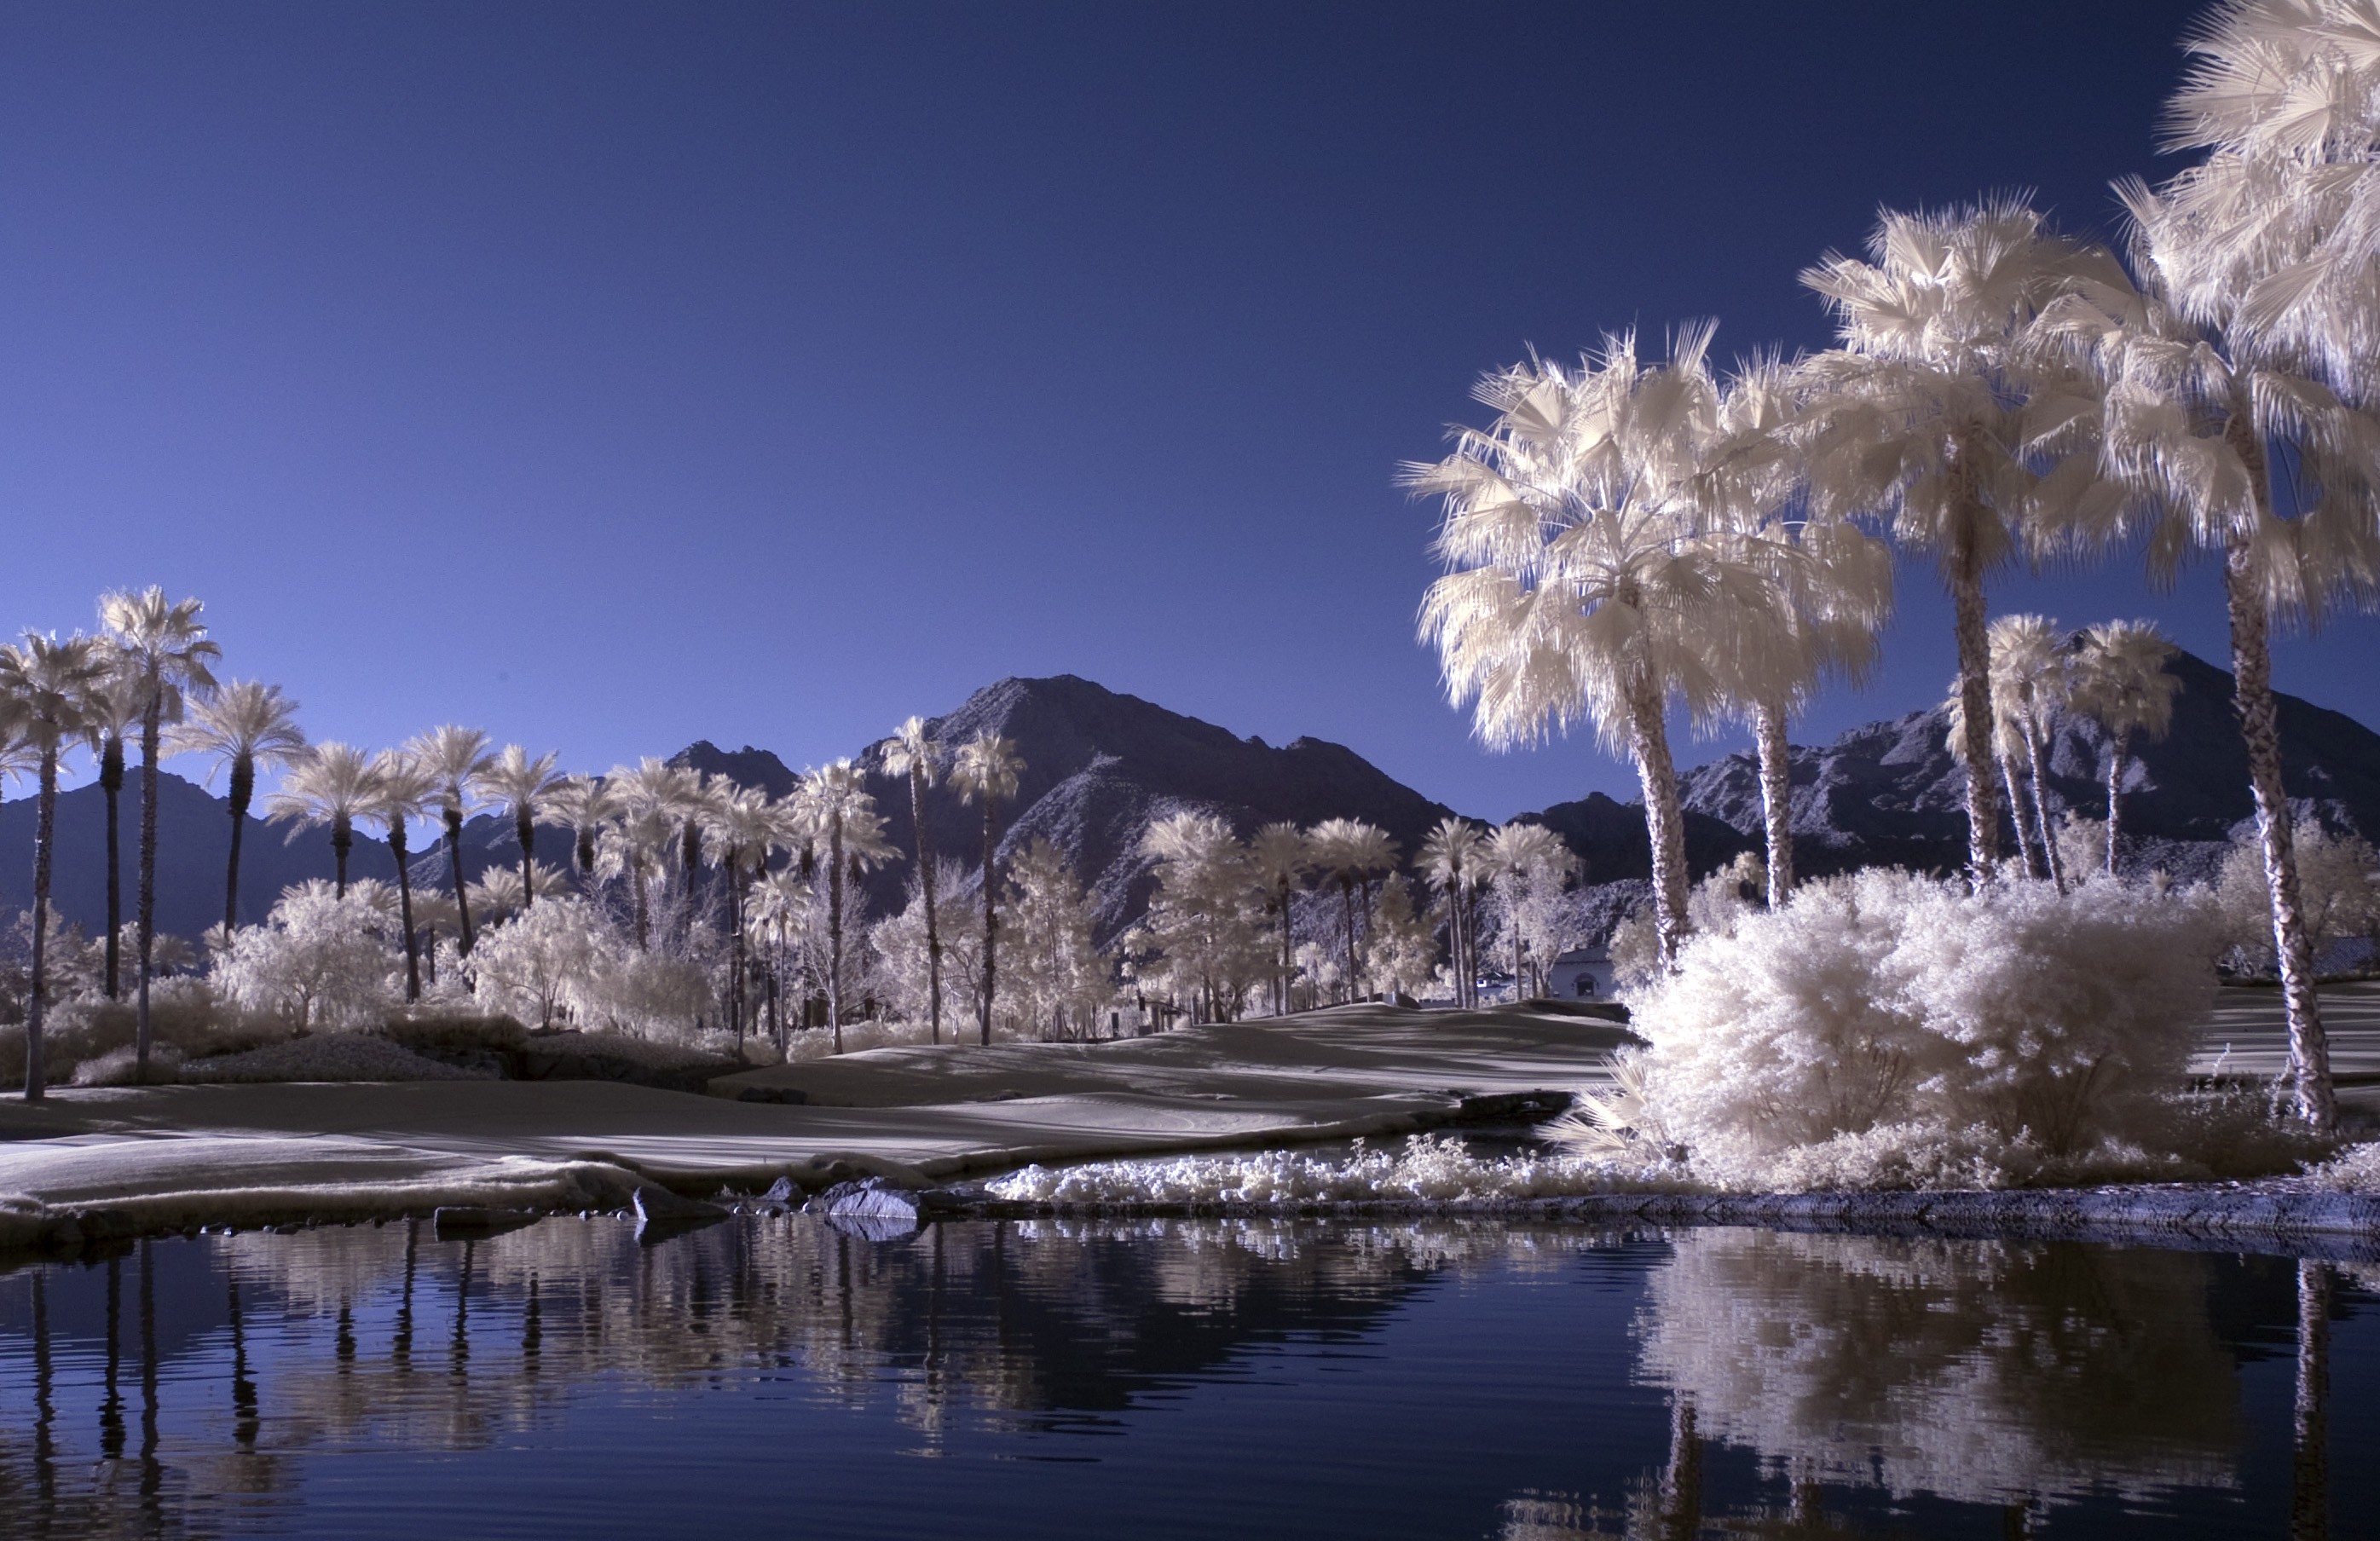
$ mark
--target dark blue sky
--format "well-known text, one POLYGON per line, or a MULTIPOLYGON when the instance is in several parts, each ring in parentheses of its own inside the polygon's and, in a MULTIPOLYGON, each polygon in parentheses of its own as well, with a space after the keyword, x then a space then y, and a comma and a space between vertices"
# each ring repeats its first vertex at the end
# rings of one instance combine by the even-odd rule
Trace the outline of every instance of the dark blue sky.
MULTIPOLYGON (((1718 315, 1721 353, 1823 345, 1826 319, 1794 274, 1828 247, 1859 244, 1877 209, 2030 186, 2071 226, 2105 226, 2111 176, 2163 171, 2153 130, 2191 5, 1662 6, 12 6, 0 15, 0 615, 10 625, 84 625, 100 588, 155 582, 204 598, 233 671, 284 682, 316 734, 381 744, 452 718, 595 768, 702 737, 771 746, 796 764, 846 752, 1001 675, 1073 672, 1278 743, 1305 732, 1346 743, 1425 792, 1491 818, 1633 779, 1583 738, 1519 757, 1478 751, 1412 633, 1435 513, 1394 490, 1395 461, 1436 456, 1476 373, 1536 346, 1569 356, 1609 329, 1718 315)), ((2223 653, 2212 576, 2153 597, 2122 567, 1999 584, 1995 602, 2086 620, 2155 613, 2196 651, 2223 653)), ((1946 606, 1924 567, 1907 571, 1884 678, 1864 697, 1830 697, 1797 738, 1930 701, 1952 670, 1946 606)), ((2282 687, 2380 720, 2364 620, 2282 652, 2282 687)))

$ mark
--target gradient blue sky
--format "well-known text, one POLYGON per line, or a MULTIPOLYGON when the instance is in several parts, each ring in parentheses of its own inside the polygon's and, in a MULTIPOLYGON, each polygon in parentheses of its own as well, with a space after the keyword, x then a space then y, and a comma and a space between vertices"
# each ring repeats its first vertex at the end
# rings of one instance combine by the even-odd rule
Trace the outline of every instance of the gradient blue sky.
MULTIPOLYGON (((1412 633, 1434 513, 1392 487, 1395 461, 1436 456, 1475 375, 1532 346, 1568 356, 1611 329, 1718 315, 1721 353, 1823 345, 1828 323, 1794 274, 1828 247, 1859 244, 1877 210, 2032 187, 2069 227, 2106 227, 2110 177, 2171 169, 2153 143, 2190 4, 1981 5, 9 5, 0 14, 0 609, 9 626, 85 625, 101 588, 152 583, 203 597, 232 672, 285 683, 315 735, 381 744, 457 719, 594 769, 703 737, 821 760, 1004 675, 1072 672, 1277 743, 1305 733, 1343 742, 1426 793, 1489 818, 1633 781, 1583 737, 1522 756, 1480 752, 1412 633)), ((2210 658, 2225 648, 2211 574, 2152 596, 2125 566, 1999 583, 1995 602, 2083 621, 2150 613, 2210 658)), ((1906 572, 1883 678, 1813 711, 1802 739, 1930 701, 1952 671, 1946 603, 1922 566, 1906 572)), ((2353 618, 2280 654, 2282 688, 2380 721, 2370 622, 2353 618)))

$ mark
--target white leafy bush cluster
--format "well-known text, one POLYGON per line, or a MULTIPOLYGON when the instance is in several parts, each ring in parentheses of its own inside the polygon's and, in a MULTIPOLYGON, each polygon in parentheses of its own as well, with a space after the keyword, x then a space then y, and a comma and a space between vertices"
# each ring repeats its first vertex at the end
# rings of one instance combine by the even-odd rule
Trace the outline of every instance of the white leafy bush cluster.
POLYGON ((1060 1169, 1029 1166, 987 1184, 993 1195, 1005 1200, 1074 1205, 1140 1205, 1271 1208, 1313 1204, 1397 1201, 1466 1202, 1557 1197, 1683 1185, 1677 1176, 1576 1154, 1500 1158, 1476 1158, 1460 1139, 1415 1135, 1394 1148, 1369 1147, 1359 1140, 1353 1153, 1339 1157, 1284 1151, 1093 1163, 1060 1169))
POLYGON ((1894 871, 1870 871, 1801 887, 1783 909, 1738 915, 1731 935, 1700 936, 1682 950, 1676 972, 1637 998, 1633 1025, 1650 1043, 1632 1065, 1642 1097, 1624 1121, 1633 1137, 1682 1156, 1699 1179, 1725 1188, 1990 1185, 2139 1165, 2168 1134, 2195 1036, 2212 1006, 2219 924, 2206 898, 2096 880, 2063 895, 2046 882, 1998 881, 1971 894, 1961 885, 1894 871))
POLYGON ((278 1019, 298 1034, 318 1029, 358 1029, 379 1026, 397 1000, 401 985, 395 926, 377 883, 356 883, 342 899, 328 883, 311 881, 286 889, 264 924, 240 929, 215 960, 211 979, 219 996, 247 1012, 278 1019))

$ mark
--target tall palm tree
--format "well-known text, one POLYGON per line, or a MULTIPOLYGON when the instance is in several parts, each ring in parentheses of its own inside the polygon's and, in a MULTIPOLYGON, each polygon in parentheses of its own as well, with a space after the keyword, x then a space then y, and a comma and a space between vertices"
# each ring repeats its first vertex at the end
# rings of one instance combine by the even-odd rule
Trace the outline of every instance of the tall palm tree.
MULTIPOLYGON (((268 821, 291 821, 290 840, 307 828, 328 827, 334 855, 335 897, 346 897, 348 858, 353 843, 355 819, 370 816, 382 798, 378 761, 368 752, 334 740, 312 746, 291 765, 279 788, 265 798, 268 821)), ((435 770, 424 768, 436 783, 435 770)))
POLYGON ((2135 732, 2161 740, 2170 729, 2174 698, 2182 682, 2166 667, 2178 649, 2149 621, 2109 621, 2086 630, 2075 664, 2075 705, 2099 724, 2108 739, 2106 872, 2116 873, 2125 778, 2129 770, 2131 738, 2135 732))
MULTIPOLYGON (((688 767, 672 765, 657 758, 645 757, 634 770, 615 770, 613 776, 638 826, 638 839, 628 843, 640 853, 656 822, 665 823, 668 832, 651 852, 651 866, 636 865, 638 873, 664 874, 668 869, 660 854, 673 843, 678 847, 686 897, 686 920, 690 928, 694 886, 700 861, 702 820, 711 806, 702 772, 688 767)), ((641 906, 644 892, 640 884, 638 896, 641 906)))
POLYGON ((770 1024, 772 1039, 782 1052, 787 1038, 783 1003, 785 955, 790 933, 807 922, 815 898, 814 890, 793 867, 768 872, 755 887, 747 923, 769 942, 768 968, 770 1024))
POLYGON ((595 876, 598 839, 602 829, 625 816, 628 810, 627 800, 613 778, 575 774, 564 779, 549 796, 548 805, 553 816, 568 825, 574 832, 574 855, 582 888, 591 892, 595 876))
POLYGON ((537 892, 529 876, 534 860, 534 826, 553 811, 552 801, 565 781, 554 770, 558 757, 554 752, 531 759, 520 745, 507 745, 480 775, 479 785, 484 796, 510 812, 520 848, 525 907, 532 904, 537 892))
POLYGON ((1992 767, 1985 577, 2025 548, 2041 549, 2067 528, 2106 520, 2122 495, 2099 478, 2095 446, 2072 430, 2090 421, 2091 382, 2058 350, 2033 347, 2032 322, 2064 295, 2114 293, 2130 287, 2111 254, 2049 236, 2036 212, 2010 199, 1938 212, 1885 212, 1870 243, 1870 261, 1832 253, 1801 276, 1837 313, 1841 346, 1803 360, 1799 370, 1807 400, 1801 432, 1814 509, 1824 516, 1888 511, 1893 536, 1905 546, 1933 552, 1953 601, 1964 737, 1952 746, 1967 769, 1970 876, 1980 882, 1994 871, 1998 855, 1998 809, 1992 767))
POLYGON ((1258 828, 1250 845, 1250 860, 1279 921, 1279 953, 1274 972, 1274 1013, 1285 1015, 1289 1009, 1291 986, 1294 966, 1292 935, 1292 901, 1312 866, 1305 833, 1292 821, 1276 821, 1258 828))
MULTIPOLYGON (((98 782, 105 800, 106 935, 104 945, 104 993, 109 1000, 119 999, 121 936, 120 795, 126 777, 125 736, 137 728, 143 716, 141 695, 136 684, 108 679, 91 695, 89 714, 89 738, 98 758, 98 782)), ((102 644, 112 676, 115 667, 115 654, 102 644)))
POLYGON ((1539 876, 1568 865, 1572 859, 1561 838, 1543 824, 1510 822, 1495 830, 1486 841, 1485 866, 1503 901, 1506 925, 1511 934, 1512 962, 1516 1002, 1526 993, 1524 983, 1526 977, 1520 906, 1525 887, 1539 876))
POLYGON ((142 819, 137 916, 138 985, 136 1039, 136 1077, 145 1082, 152 1041, 151 994, 153 958, 159 759, 163 726, 182 720, 186 697, 204 699, 217 686, 209 665, 222 655, 219 646, 207 638, 200 601, 167 601, 162 588, 153 586, 138 594, 119 590, 101 597, 98 613, 115 655, 114 675, 118 687, 133 691, 140 708, 141 793, 142 819))
MULTIPOLYGON (((2018 846, 2018 859, 2026 877, 2046 879, 2050 871, 2040 846, 2040 830, 2026 786, 2034 772, 2034 756, 2022 726, 2023 708, 2017 692, 2017 679, 2012 672, 1999 668, 1997 654, 1988 694, 1993 716, 1988 736, 2018 846)), ((1949 743, 1964 742, 1964 698, 1956 680, 1945 702, 1949 743)))
MULTIPOLYGON (((2277 621, 2317 622, 2327 602, 2345 589, 2369 594, 2380 580, 2380 536, 2374 516, 2380 469, 2380 418, 2343 398, 2300 359, 2258 349, 2222 315, 2197 321, 2172 302, 2170 273, 2191 275, 2203 246, 2223 239, 2202 225, 2204 211, 2130 181, 2118 187, 2131 216, 2137 291, 2089 309, 2070 305, 2062 317, 2067 335, 2085 339, 2104 386, 2104 460, 2132 497, 2118 531, 2144 530, 2152 576, 2168 580, 2186 556, 2200 550, 2221 555, 2231 638, 2235 707, 2247 755, 2272 909, 2300 1112, 2319 1130, 2331 1128, 2335 1114, 2327 1050, 2314 984, 2313 943, 2302 918, 2292 822, 2282 778, 2277 703, 2271 683, 2270 633, 2277 621), (2295 516, 2280 514, 2284 487, 2295 516)), ((2211 286, 2192 303, 2235 315, 2246 300, 2237 285, 2228 302, 2211 286)))
POLYGON ((78 634, 61 641, 53 635, 28 632, 21 643, 0 649, 0 709, 9 734, 30 746, 39 757, 33 882, 34 900, 27 1029, 26 1101, 39 1101, 46 1095, 43 1037, 46 999, 46 956, 58 770, 63 754, 86 734, 90 695, 107 678, 109 667, 98 639, 78 634))
POLYGON ((1396 850, 1385 830, 1360 819, 1334 819, 1319 822, 1307 835, 1309 860, 1314 870, 1341 885, 1344 916, 1348 989, 1352 997, 1362 992, 1356 938, 1354 892, 1359 884, 1368 887, 1369 879, 1394 868, 1396 850))
POLYGON ((996 979, 995 959, 998 832, 999 804, 1014 795, 1025 766, 1013 742, 986 729, 958 747, 951 769, 951 780, 966 802, 981 801, 983 811, 982 916, 983 926, 981 988, 978 997, 979 1042, 990 1045, 996 979))
POLYGON ((825 847, 828 896, 829 940, 826 987, 829 1024, 834 1033, 834 1052, 843 1050, 844 930, 845 881, 890 855, 892 847, 881 838, 882 820, 874 811, 873 797, 864 790, 864 776, 850 759, 840 759, 806 774, 795 796, 805 835, 825 847))
POLYGON ((1687 929, 1683 823, 1666 719, 1673 698, 1706 719, 1723 705, 1714 664, 1744 610, 1768 603, 1768 588, 1712 530, 1706 511, 1711 458, 1720 443, 1718 388, 1705 361, 1711 329, 1702 325, 1682 333, 1666 367, 1640 363, 1633 336, 1619 336, 1572 371, 1536 359, 1484 378, 1474 393, 1500 415, 1491 429, 1460 432, 1455 455, 1436 465, 1405 467, 1402 479, 1419 491, 1444 494, 1447 511, 1435 548, 1451 571, 1431 585, 1421 608, 1420 633, 1437 646, 1450 695, 1458 703, 1475 698, 1473 732, 1493 748, 1530 744, 1585 720, 1608 748, 1627 747, 1645 792, 1660 954, 1670 959, 1687 929))
POLYGON ((759 788, 725 788, 708 815, 705 831, 716 863, 726 875, 730 906, 731 981, 728 995, 732 1025, 739 1045, 745 1031, 746 929, 746 892, 750 875, 766 872, 772 854, 784 840, 789 823, 784 807, 773 802, 759 788))
POLYGON ((228 795, 231 827, 225 892, 225 932, 226 939, 236 930, 238 917, 238 876, 244 830, 260 768, 280 769, 305 752, 307 739, 295 720, 298 703, 286 698, 280 686, 234 680, 191 710, 189 720, 177 726, 166 746, 168 754, 198 753, 214 757, 217 768, 228 769, 228 795))
POLYGON ((488 735, 482 730, 445 723, 414 738, 404 746, 407 753, 431 773, 435 780, 450 867, 450 884, 458 907, 457 955, 468 956, 475 935, 462 861, 461 836, 467 816, 480 800, 479 779, 492 763, 488 735))
MULTIPOLYGON (((676 820, 662 807, 648 804, 639 806, 632 800, 629 813, 603 829, 599 835, 597 872, 605 877, 625 877, 630 883, 634 930, 639 952, 650 949, 650 904, 648 883, 662 869, 662 855, 677 837, 676 820)), ((622 780, 634 773, 614 770, 613 780, 622 780)))
POLYGON ((421 977, 414 901, 410 881, 407 839, 409 820, 424 816, 439 792, 437 776, 402 749, 382 751, 372 761, 371 773, 375 793, 361 816, 382 825, 395 867, 399 898, 399 919, 404 938, 407 965, 406 999, 409 1004, 419 1000, 421 977))
POLYGON ((2004 703, 2010 727, 2022 746, 2022 762, 2028 769, 2025 798, 2015 808, 2019 819, 2030 817, 2041 861, 2040 876, 2049 878, 2063 892, 2066 881, 2047 807, 2046 778, 2053 720, 2070 697, 2070 661, 2055 622, 2037 614, 2019 613, 1997 617, 1988 628, 1987 642, 1996 699, 2004 703))
POLYGON ((1484 869, 1484 836, 1471 821, 1451 815, 1430 830, 1417 856, 1424 874, 1439 889, 1447 907, 1450 959, 1455 981, 1457 1006, 1475 1006, 1477 961, 1468 922, 1468 887, 1484 869))
POLYGON ((886 746, 882 767, 886 775, 907 778, 912 813, 914 852, 921 886, 928 952, 929 1007, 931 1042, 939 1044, 941 1007, 940 970, 941 949, 938 923, 935 866, 924 811, 924 794, 941 771, 943 756, 941 746, 929 735, 927 720, 914 714, 901 724, 886 746))

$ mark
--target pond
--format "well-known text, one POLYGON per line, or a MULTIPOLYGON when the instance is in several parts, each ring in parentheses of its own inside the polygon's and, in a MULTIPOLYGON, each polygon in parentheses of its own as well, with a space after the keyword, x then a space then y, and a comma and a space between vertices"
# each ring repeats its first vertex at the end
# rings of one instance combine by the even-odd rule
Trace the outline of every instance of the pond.
POLYGON ((100 1262, 21 1266, 0 1280, 0 1535, 658 1536, 1447 1536, 1560 1541, 1586 1536, 2350 1535, 2379 1513, 2380 1430, 2380 1271, 2284 1257, 2050 1244, 1898 1239, 1716 1228, 1639 1233, 1478 1223, 963 1222, 879 1241, 800 1216, 741 1219, 646 1247, 617 1219, 562 1219, 479 1241, 442 1240, 425 1224, 157 1240, 100 1262))

